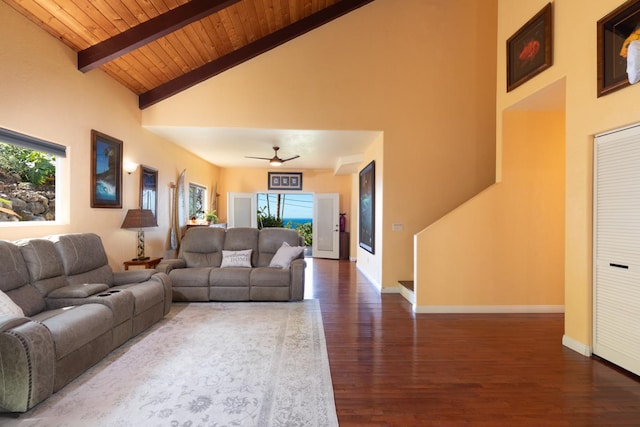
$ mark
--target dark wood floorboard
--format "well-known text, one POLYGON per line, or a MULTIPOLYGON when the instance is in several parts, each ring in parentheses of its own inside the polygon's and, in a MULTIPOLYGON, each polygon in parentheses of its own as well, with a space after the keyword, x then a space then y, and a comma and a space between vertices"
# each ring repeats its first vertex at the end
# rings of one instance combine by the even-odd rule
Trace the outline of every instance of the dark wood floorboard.
POLYGON ((458 315, 414 314, 411 305, 398 294, 381 294, 349 261, 309 260, 306 297, 319 299, 321 307, 340 427, 364 426, 640 426, 640 382, 637 377, 614 368, 599 360, 584 357, 562 346, 563 316, 555 314, 516 315, 458 315))

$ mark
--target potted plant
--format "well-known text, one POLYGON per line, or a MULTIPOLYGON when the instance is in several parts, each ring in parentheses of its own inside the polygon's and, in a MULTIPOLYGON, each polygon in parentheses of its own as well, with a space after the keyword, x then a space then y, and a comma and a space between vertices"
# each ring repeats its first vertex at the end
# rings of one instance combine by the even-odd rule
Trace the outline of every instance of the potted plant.
POLYGON ((216 214, 216 210, 210 210, 205 213, 205 218, 208 224, 216 224, 218 221, 218 217, 216 214))

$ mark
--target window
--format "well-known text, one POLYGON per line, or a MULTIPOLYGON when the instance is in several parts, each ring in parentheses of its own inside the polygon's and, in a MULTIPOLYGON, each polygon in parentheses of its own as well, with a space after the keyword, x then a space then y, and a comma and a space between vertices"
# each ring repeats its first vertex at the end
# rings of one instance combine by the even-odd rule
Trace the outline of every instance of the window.
POLYGON ((6 129, 0 128, 0 222, 54 221, 56 217, 56 170, 59 159, 66 157, 66 147, 6 129))
POLYGON ((189 183, 189 219, 204 219, 205 212, 206 206, 206 187, 197 184, 189 183))

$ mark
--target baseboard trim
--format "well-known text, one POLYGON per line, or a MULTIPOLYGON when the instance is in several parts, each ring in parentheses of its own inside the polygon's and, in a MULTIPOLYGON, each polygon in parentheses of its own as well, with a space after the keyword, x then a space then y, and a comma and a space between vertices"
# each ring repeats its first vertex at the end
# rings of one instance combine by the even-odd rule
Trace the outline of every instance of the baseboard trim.
POLYGON ((592 350, 591 346, 582 343, 566 335, 563 335, 562 342, 563 346, 564 346, 586 357, 592 357, 592 350))
POLYGON ((401 293, 401 287, 399 286, 389 286, 381 288, 381 293, 394 294, 401 293))
POLYGON ((381 285, 375 280, 364 270, 360 267, 358 263, 356 263, 356 267, 359 272, 365 276, 368 280, 370 282, 381 292, 383 292, 383 289, 381 285))
POLYGON ((399 286, 400 292, 400 294, 408 301, 413 305, 415 306, 415 293, 412 291, 403 286, 399 286))
POLYGON ((414 304, 414 313, 446 314, 448 313, 455 314, 507 314, 511 313, 518 314, 557 313, 564 313, 564 305, 480 305, 458 306, 418 306, 414 304))

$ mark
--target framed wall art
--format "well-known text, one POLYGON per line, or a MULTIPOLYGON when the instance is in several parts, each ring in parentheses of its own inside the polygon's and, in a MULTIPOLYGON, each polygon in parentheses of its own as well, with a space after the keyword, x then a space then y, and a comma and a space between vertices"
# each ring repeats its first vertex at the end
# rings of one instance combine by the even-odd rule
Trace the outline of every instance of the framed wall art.
POLYGON ((375 162, 372 161, 360 171, 359 176, 359 246, 373 254, 375 253, 375 162))
POLYGON ((627 76, 627 56, 628 44, 635 39, 640 40, 640 0, 632 0, 625 3, 601 19, 597 23, 597 96, 601 97, 630 85, 627 76))
POLYGON ((123 142, 98 131, 92 129, 91 136, 91 208, 122 208, 122 174, 123 142))
POLYGON ((552 4, 549 3, 507 40, 507 92, 516 88, 551 66, 553 59, 552 18, 552 4))
POLYGON ((140 208, 151 210, 157 221, 157 209, 158 203, 157 199, 158 179, 158 173, 156 169, 141 164, 140 185, 140 208))
POLYGON ((302 190, 302 172, 268 172, 268 190, 302 190))

